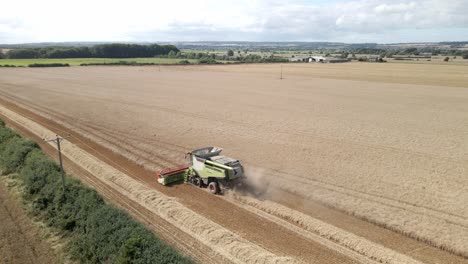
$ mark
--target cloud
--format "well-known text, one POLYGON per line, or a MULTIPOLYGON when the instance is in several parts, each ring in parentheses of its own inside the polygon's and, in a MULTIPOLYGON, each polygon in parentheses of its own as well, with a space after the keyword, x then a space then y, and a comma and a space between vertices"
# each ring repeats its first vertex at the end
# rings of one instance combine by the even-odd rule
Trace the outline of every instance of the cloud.
POLYGON ((381 4, 375 7, 375 11, 378 13, 398 13, 405 12, 414 11, 417 6, 415 2, 411 2, 409 3, 389 4, 381 4))
POLYGON ((147 0, 119 1, 102 0, 100 1, 86 0, 65 5, 62 1, 56 0, 35 1, 31 0, 6 1, 1 9, 10 11, 3 14, 0 20, 0 43, 10 42, 55 41, 152 41, 201 40, 304 41, 387 42, 449 40, 462 40, 463 36, 468 36, 468 2, 464 0, 414 0, 410 1, 396 0, 337 0, 331 1, 317 0, 313 1, 299 0, 282 1, 252 0, 228 0, 224 1, 206 0, 191 1, 187 0, 157 1, 147 0))

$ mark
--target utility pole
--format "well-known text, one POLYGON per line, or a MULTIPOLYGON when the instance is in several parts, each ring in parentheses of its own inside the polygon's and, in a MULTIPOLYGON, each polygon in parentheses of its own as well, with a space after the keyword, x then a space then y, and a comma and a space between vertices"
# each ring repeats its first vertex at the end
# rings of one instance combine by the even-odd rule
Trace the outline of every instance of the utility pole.
MULTIPOLYGON (((61 151, 61 141, 65 139, 66 138, 60 137, 57 135, 56 134, 56 138, 48 140, 45 137, 44 141, 49 142, 54 142, 57 144, 59 163, 60 164, 62 183, 63 191, 65 191, 65 181, 64 176, 65 172, 64 171, 62 158, 61 151)), ((68 135, 67 139, 69 137, 68 135)))
POLYGON ((281 63, 280 65, 280 80, 284 79, 283 78, 283 68, 281 63))

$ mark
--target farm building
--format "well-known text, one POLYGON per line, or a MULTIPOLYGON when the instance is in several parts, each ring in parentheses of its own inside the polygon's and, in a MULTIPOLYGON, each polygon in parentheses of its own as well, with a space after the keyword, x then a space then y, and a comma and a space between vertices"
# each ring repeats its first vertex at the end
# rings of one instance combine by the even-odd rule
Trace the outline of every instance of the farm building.
POLYGON ((293 62, 306 62, 313 63, 311 62, 322 63, 336 63, 349 62, 350 60, 346 58, 327 57, 323 56, 308 56, 306 57, 299 57, 291 58, 290 61, 293 62))

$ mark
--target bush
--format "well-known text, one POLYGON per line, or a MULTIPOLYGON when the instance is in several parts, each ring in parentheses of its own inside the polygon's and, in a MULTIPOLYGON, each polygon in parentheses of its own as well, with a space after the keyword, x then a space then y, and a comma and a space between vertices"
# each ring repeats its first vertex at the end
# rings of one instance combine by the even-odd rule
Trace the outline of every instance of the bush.
POLYGON ((94 63, 83 63, 79 65, 82 66, 117 66, 121 65, 126 66, 141 66, 156 65, 155 63, 151 63, 145 62, 146 63, 141 63, 134 61, 119 61, 117 62, 112 62, 94 63))
POLYGON ((463 57, 463 59, 468 59, 468 54, 464 54, 463 57))
POLYGON ((67 67, 71 66, 67 63, 36 63, 32 64, 29 64, 28 67, 67 67))
MULTIPOLYGON (((8 140, 13 137, 18 137, 18 134, 17 134, 13 131, 12 130, 7 128, 3 125, 0 125, 0 144, 8 140)), ((1 152, 1 147, 0 149, 0 154, 1 152)))
POLYGON ((178 64, 185 65, 191 64, 190 61, 186 60, 182 60, 178 62, 178 64))
POLYGON ((39 148, 37 144, 34 142, 17 137, 12 137, 11 139, 6 141, 4 146, 1 147, 0 165, 3 170, 3 173, 12 173, 18 170, 23 164, 27 154, 34 149, 39 148))
POLYGON ((205 57, 207 58, 203 58, 199 60, 199 64, 220 64, 220 63, 213 59, 209 57, 205 57))
POLYGON ((59 176, 60 170, 56 163, 49 159, 38 149, 37 149, 30 152, 26 158, 24 164, 20 174, 22 179, 25 184, 25 194, 28 198, 38 193, 45 188, 48 183, 52 183, 56 181, 59 176))
POLYGON ((449 62, 450 58, 448 57, 447 56, 444 60, 444 62, 449 62))

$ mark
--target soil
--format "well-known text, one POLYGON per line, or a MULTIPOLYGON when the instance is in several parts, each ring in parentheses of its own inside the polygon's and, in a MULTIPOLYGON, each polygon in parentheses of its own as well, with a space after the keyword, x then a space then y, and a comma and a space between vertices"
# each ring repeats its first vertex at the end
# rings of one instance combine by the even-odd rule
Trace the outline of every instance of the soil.
POLYGON ((18 199, 14 197, 8 192, 4 181, 0 181, 0 262, 5 264, 16 263, 20 264, 27 263, 33 263, 46 264, 58 262, 57 256, 51 244, 47 242, 43 232, 40 229, 30 218, 18 199))

